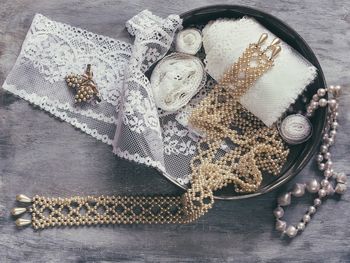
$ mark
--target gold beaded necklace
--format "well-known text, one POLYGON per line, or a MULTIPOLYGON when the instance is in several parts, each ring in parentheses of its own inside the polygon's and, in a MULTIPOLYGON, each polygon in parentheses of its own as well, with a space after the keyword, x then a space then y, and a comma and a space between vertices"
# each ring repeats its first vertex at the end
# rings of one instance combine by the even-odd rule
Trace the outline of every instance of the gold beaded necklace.
POLYGON ((263 34, 257 43, 249 45, 237 62, 224 74, 223 78, 193 112, 190 117, 190 121, 193 126, 205 134, 198 144, 197 155, 191 160, 192 176, 192 184, 190 189, 181 196, 158 196, 154 197, 132 196, 96 196, 61 198, 51 198, 36 196, 32 199, 22 195, 16 196, 19 202, 31 204, 26 207, 14 208, 11 214, 18 216, 25 212, 31 213, 31 220, 20 218, 15 221, 18 226, 32 225, 34 229, 42 229, 48 227, 111 224, 147 224, 188 223, 195 220, 204 214, 214 205, 214 191, 222 188, 229 184, 235 184, 235 192, 252 192, 257 190, 262 180, 262 171, 277 175, 286 159, 288 151, 278 133, 276 126, 269 128, 239 104, 238 100, 258 78, 273 66, 274 59, 280 51, 279 40, 274 40, 266 49, 262 50, 262 44, 267 40, 267 34, 263 34))

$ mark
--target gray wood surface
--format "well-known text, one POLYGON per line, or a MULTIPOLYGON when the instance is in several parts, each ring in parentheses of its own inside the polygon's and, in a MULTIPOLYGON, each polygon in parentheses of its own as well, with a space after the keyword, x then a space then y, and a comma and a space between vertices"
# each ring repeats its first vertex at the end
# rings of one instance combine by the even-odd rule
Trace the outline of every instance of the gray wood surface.
MULTIPOLYGON (((283 239, 274 231, 272 211, 278 191, 253 199, 238 201, 221 201, 206 215, 195 223, 187 225, 147 226, 123 226, 50 230, 35 232, 30 228, 17 230, 9 212, 14 205, 15 194, 22 193, 29 195, 40 194, 51 196, 64 196, 94 194, 181 193, 178 189, 152 169, 129 163, 114 157, 109 147, 57 120, 8 93, 1 92, 0 99, 0 262, 350 262, 350 191, 339 200, 330 199, 318 212, 303 234, 291 241, 283 239)), ((127 19, 146 8, 162 16, 172 13, 178 13, 209 4, 216 4, 215 0, 169 1, 133 1, 91 0, 79 1, 63 0, 59 1, 43 0, 0 0, 0 83, 2 83, 15 61, 34 14, 38 12, 48 16, 55 20, 86 28, 94 32, 125 40, 129 39, 123 25, 127 19)), ((273 1, 238 1, 222 1, 222 3, 246 4, 264 10, 282 19, 298 31, 312 47, 319 59, 329 83, 337 83, 350 86, 350 4, 348 0, 273 1)), ((346 88, 341 103, 340 131, 333 152, 335 168, 349 172, 350 139, 348 132, 350 128, 350 88, 346 88)), ((318 175, 313 161, 296 177, 299 182, 318 175)), ((293 211, 301 213, 306 209, 307 200, 302 200, 288 211, 288 218, 297 222, 301 214, 294 215, 293 211)))

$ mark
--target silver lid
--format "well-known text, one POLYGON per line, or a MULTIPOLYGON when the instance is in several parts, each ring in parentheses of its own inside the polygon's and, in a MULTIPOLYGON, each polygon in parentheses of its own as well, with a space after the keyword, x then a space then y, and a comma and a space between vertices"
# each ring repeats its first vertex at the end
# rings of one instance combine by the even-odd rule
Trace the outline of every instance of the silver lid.
POLYGON ((290 115, 283 119, 278 128, 279 128, 279 132, 282 138, 288 143, 293 145, 302 143, 306 141, 311 137, 312 133, 312 125, 308 118, 300 114, 292 114, 294 115, 290 115))

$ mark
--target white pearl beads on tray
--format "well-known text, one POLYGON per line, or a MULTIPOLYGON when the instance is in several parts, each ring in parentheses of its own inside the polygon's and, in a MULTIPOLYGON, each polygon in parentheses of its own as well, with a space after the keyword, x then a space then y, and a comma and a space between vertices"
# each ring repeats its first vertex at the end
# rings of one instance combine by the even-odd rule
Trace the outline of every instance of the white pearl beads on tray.
POLYGON ((333 169, 333 164, 331 160, 331 154, 328 149, 333 145, 337 131, 338 125, 337 119, 338 115, 338 97, 340 94, 341 86, 331 86, 326 89, 322 88, 318 90, 307 107, 306 117, 311 117, 317 108, 328 106, 327 122, 319 152, 316 157, 319 169, 323 174, 324 178, 320 182, 314 178, 305 184, 296 184, 292 191, 283 194, 277 199, 278 206, 273 212, 276 219, 276 230, 292 238, 304 230, 306 225, 310 222, 312 215, 316 213, 317 209, 322 203, 322 199, 323 199, 334 194, 343 194, 346 190, 347 175, 343 173, 336 173, 333 169), (293 197, 300 197, 304 195, 306 191, 312 194, 316 194, 312 204, 297 225, 288 225, 287 222, 282 220, 284 213, 284 207, 290 205, 293 197), (333 98, 322 98, 328 93, 333 98))

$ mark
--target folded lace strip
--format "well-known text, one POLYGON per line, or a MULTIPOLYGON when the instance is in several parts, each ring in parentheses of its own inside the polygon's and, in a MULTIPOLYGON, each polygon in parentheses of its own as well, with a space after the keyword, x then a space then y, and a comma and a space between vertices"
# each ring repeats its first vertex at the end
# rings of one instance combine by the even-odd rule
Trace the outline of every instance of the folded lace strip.
POLYGON ((181 25, 181 19, 176 15, 171 15, 164 19, 154 15, 146 9, 125 23, 128 32, 136 38, 133 45, 108 37, 95 34, 91 32, 62 23, 53 21, 40 14, 35 15, 31 26, 23 44, 20 55, 2 87, 7 90, 89 134, 95 138, 113 146, 114 153, 121 157, 157 168, 165 175, 178 180, 179 185, 189 183, 190 168, 189 163, 195 151, 195 143, 188 135, 188 131, 175 120, 175 114, 162 114, 155 105, 149 82, 144 73, 157 61, 167 53, 173 41, 175 32, 181 25), (87 64, 92 64, 92 70, 102 99, 101 103, 93 105, 74 106, 74 94, 67 88, 64 77, 71 72, 80 74, 84 72, 87 64))
POLYGON ((42 108, 57 117, 67 122, 107 144, 111 144, 115 133, 117 118, 116 108, 120 107, 120 97, 124 76, 123 70, 130 58, 131 52, 131 45, 114 39, 89 32, 85 30, 51 20, 40 14, 36 14, 24 42, 19 56, 12 70, 6 79, 3 88, 42 108), (80 74, 84 72, 87 64, 92 64, 92 69, 102 100, 100 104, 79 106, 74 106, 74 94, 67 88, 64 77, 71 72, 80 74))

